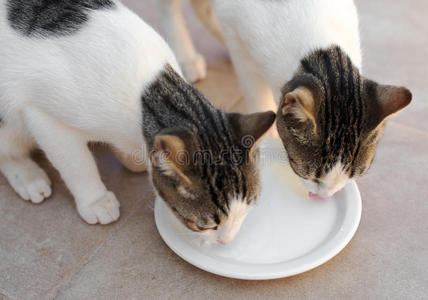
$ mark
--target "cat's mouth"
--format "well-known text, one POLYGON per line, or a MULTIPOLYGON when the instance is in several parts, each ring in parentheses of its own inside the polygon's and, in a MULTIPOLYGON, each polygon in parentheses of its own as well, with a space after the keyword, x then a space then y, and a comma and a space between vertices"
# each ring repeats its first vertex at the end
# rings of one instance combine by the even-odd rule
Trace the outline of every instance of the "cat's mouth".
POLYGON ((325 200, 331 198, 331 196, 323 197, 325 196, 320 196, 320 195, 316 193, 308 192, 309 199, 310 198, 311 198, 315 200, 325 200))
POLYGON ((334 165, 322 178, 308 179, 300 178, 304 186, 309 193, 308 196, 313 199, 327 199, 332 197, 346 185, 350 180, 349 174, 345 170, 344 166, 339 162, 334 165))
POLYGON ((331 189, 326 190, 324 189, 318 189, 318 191, 314 192, 310 190, 308 190, 308 197, 315 200, 326 200, 331 198, 345 186, 345 184, 341 184, 331 189))

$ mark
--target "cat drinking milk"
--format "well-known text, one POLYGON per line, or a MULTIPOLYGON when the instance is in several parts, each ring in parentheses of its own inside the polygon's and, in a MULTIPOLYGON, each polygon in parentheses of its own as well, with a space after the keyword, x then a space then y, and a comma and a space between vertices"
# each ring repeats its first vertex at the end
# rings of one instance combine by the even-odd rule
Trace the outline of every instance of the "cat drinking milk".
POLYGON ((61 176, 74 197, 79 214, 89 224, 107 224, 119 219, 119 202, 102 182, 93 157, 87 145, 89 141, 104 142, 114 147, 124 164, 132 170, 143 170, 145 166, 133 164, 132 155, 142 151, 156 191, 183 224, 213 242, 227 243, 232 240, 249 209, 256 203, 259 191, 259 180, 255 160, 257 153, 254 145, 243 145, 242 138, 250 136, 255 142, 270 128, 275 119, 275 113, 268 112, 246 115, 226 113, 217 109, 200 93, 184 80, 174 55, 162 38, 149 26, 117 0, 65 0, 61 1, 41 0, 0 0, 0 157, 0 170, 20 197, 34 203, 40 203, 52 194, 51 183, 46 173, 30 158, 29 153, 34 147, 40 147, 61 176), (192 155, 205 150, 215 159, 226 151, 242 158, 232 162, 230 157, 215 163, 203 161, 201 156, 192 155), (178 160, 178 153, 186 153, 193 158, 184 162, 178 160))
MULTIPOLYGON (((312 196, 329 197, 346 185, 348 181, 365 173, 372 163, 377 143, 385 125, 385 120, 408 105, 413 97, 407 88, 380 84, 363 76, 361 72, 362 58, 358 25, 358 17, 354 0, 190 0, 197 14, 214 35, 223 40, 230 54, 248 110, 254 112, 270 109, 277 111, 277 130, 287 152, 291 167, 301 179, 312 196)), ((205 65, 202 57, 195 51, 185 27, 180 8, 181 0, 160 0, 162 17, 167 39, 177 56, 186 76, 192 81, 205 77, 205 65)))

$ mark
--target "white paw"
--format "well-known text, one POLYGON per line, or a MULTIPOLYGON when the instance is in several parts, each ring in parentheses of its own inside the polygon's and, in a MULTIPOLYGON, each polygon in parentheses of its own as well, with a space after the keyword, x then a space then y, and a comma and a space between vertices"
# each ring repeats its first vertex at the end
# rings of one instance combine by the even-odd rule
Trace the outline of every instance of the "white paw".
POLYGON ((197 56, 192 60, 184 62, 181 62, 181 66, 183 73, 184 77, 189 81, 193 83, 206 78, 206 69, 207 69, 205 60, 204 60, 203 56, 197 54, 197 56))
POLYGON ((51 182, 47 174, 35 164, 29 164, 25 167, 20 166, 9 171, 5 174, 9 182, 16 192, 22 199, 36 203, 40 203, 50 196, 52 192, 51 187, 51 182))
POLYGON ((119 218, 120 214, 119 208, 120 204, 112 192, 106 192, 104 195, 95 201, 88 205, 78 205, 78 211, 80 215, 87 223, 92 224, 96 224, 98 223, 103 224, 107 224, 111 223, 115 221, 119 218))

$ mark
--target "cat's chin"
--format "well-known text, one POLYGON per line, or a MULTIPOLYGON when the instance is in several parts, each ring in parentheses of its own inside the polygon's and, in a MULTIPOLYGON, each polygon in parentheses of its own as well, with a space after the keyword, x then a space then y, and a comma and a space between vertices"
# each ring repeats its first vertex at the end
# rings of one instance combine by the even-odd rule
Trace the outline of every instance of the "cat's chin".
POLYGON ((211 247, 219 244, 216 235, 211 232, 207 232, 207 233, 198 234, 198 236, 201 242, 201 245, 205 247, 211 247))

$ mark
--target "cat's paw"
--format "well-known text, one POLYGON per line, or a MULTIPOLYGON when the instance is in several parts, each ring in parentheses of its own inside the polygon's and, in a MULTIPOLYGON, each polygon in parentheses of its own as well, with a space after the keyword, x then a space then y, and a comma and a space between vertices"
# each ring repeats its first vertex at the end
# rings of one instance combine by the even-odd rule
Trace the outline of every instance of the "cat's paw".
POLYGON ((202 55, 197 54, 197 56, 192 60, 180 63, 183 73, 184 77, 189 81, 193 83, 206 78, 207 70, 207 68, 205 60, 202 55))
POLYGON ((92 224, 96 224, 98 223, 103 224, 107 224, 111 223, 115 221, 119 218, 120 214, 119 208, 120 204, 112 192, 106 192, 104 195, 88 205, 78 205, 78 211, 80 215, 87 223, 92 224))
POLYGON ((40 203, 50 196, 52 192, 51 187, 51 182, 48 176, 42 169, 35 165, 29 164, 29 166, 25 168, 18 167, 13 171, 8 172, 8 174, 5 174, 10 184, 18 195, 23 199, 35 203, 40 203))

